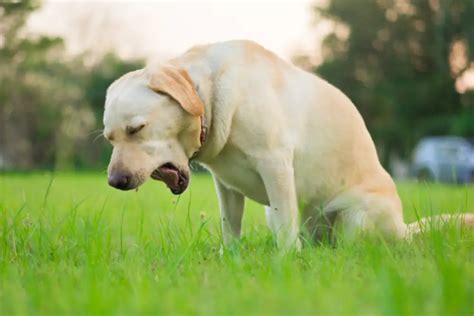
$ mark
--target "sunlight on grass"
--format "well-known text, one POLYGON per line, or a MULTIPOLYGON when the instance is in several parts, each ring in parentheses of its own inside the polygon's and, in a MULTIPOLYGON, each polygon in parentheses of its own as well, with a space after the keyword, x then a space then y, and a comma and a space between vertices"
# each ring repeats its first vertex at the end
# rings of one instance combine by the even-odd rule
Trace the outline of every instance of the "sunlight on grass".
MULTIPOLYGON (((305 247, 301 253, 283 256, 275 248, 270 232, 266 227, 263 208, 252 202, 247 203, 244 224, 244 237, 241 243, 232 247, 221 256, 219 252, 221 241, 217 202, 211 178, 206 175, 194 176, 189 190, 179 198, 170 194, 161 182, 149 182, 137 192, 120 192, 108 187, 104 174, 41 174, 4 174, 0 179, 0 314, 90 314, 129 313, 218 314, 324 314, 387 314, 472 315, 474 310, 474 234, 470 231, 459 231, 452 227, 427 232, 411 241, 386 242, 373 239, 342 241, 335 248, 328 245, 305 247)), ((403 202, 407 221, 414 221, 417 213, 421 215, 474 210, 474 188, 423 184, 400 184, 399 189, 403 202)))

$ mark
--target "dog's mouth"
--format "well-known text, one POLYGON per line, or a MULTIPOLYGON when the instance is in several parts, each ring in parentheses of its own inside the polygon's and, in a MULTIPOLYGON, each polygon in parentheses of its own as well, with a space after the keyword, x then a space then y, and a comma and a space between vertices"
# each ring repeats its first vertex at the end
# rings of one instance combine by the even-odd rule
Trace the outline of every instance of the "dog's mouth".
POLYGON ((173 194, 179 194, 183 193, 186 189, 189 183, 189 175, 187 172, 180 170, 172 163, 169 162, 162 165, 153 171, 150 178, 157 180, 162 181, 166 184, 173 194))

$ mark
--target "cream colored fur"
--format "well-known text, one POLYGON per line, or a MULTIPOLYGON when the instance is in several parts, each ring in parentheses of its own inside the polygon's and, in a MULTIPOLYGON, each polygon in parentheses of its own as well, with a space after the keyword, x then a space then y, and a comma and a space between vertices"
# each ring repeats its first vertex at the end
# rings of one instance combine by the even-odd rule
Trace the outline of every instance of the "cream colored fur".
MULTIPOLYGON (((280 248, 300 247, 299 235, 301 222, 315 238, 320 237, 323 226, 338 224, 348 234, 372 230, 400 238, 406 236, 410 230, 403 220, 402 207, 394 182, 379 162, 375 147, 362 118, 353 104, 341 91, 327 82, 284 61, 255 43, 248 41, 231 41, 195 47, 169 62, 165 67, 174 67, 188 73, 205 108, 204 114, 208 127, 207 141, 200 149, 196 159, 210 170, 213 175, 221 209, 223 237, 226 244, 240 237, 245 196, 266 206, 267 221, 275 236, 280 248)), ((127 74, 112 84, 108 91, 104 116, 105 134, 113 142, 114 150, 108 171, 123 168, 133 174, 136 186, 142 184, 159 165, 171 162, 188 172, 188 160, 199 147, 200 118, 184 111, 174 99, 149 90, 150 79, 161 71, 159 67, 141 70, 127 74), (140 132, 132 137, 126 136, 126 126, 146 124, 140 132)))

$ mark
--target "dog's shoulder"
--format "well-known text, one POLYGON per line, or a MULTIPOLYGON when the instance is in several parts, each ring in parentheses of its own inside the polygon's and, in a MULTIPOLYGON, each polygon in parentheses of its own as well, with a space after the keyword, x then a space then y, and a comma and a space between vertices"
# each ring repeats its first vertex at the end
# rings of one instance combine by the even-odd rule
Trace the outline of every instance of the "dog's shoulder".
POLYGON ((277 55, 254 41, 242 39, 243 40, 233 40, 193 46, 180 56, 176 58, 176 60, 195 63, 201 61, 206 60, 212 65, 216 66, 232 64, 241 65, 251 65, 257 63, 269 63, 274 66, 279 64, 283 65, 287 63, 277 55))

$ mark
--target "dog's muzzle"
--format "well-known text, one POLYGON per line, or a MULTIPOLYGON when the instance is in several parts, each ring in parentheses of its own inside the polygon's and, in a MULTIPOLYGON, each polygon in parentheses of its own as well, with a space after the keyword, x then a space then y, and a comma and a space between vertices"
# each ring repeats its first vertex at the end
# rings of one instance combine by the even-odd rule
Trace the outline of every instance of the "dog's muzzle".
POLYGON ((134 189, 136 185, 135 184, 133 180, 132 174, 129 173, 124 171, 111 172, 108 178, 108 184, 113 187, 117 189, 124 190, 129 190, 134 189))
POLYGON ((151 178, 157 180, 162 181, 166 184, 173 194, 179 194, 183 193, 186 189, 189 183, 189 172, 178 169, 174 164, 170 163, 166 163, 159 167, 151 173, 151 178))

